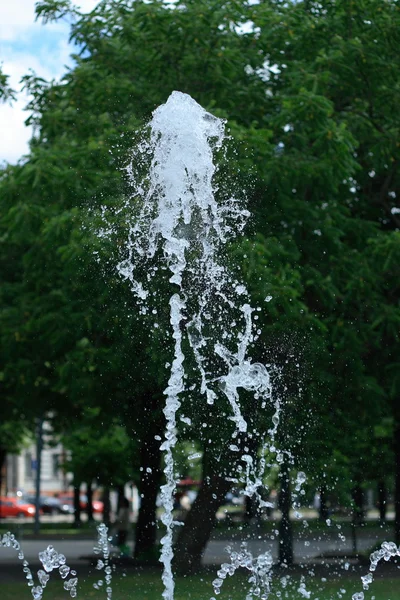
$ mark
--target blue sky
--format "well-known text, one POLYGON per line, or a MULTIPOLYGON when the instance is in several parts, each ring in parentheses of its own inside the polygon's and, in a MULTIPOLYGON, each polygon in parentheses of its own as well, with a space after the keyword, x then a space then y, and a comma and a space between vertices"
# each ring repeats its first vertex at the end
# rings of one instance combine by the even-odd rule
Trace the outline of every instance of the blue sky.
MULTIPOLYGON (((66 66, 72 63, 70 57, 73 47, 68 43, 69 31, 68 23, 60 22, 44 25, 40 22, 35 22, 35 4, 37 0, 0 0, 0 63, 4 72, 10 76, 10 84, 14 89, 19 90, 21 77, 26 74, 32 69, 37 75, 47 79, 60 78, 66 70, 66 66)), ((28 115, 24 109, 29 99, 24 93, 19 93, 17 101, 11 105, 5 104, 0 104, 0 164, 4 161, 14 163, 28 151, 28 141, 31 136, 31 130, 25 126, 24 122, 28 115)), ((84 12, 89 12, 95 7, 99 0, 76 0, 76 5, 84 12)), ((260 0, 247 0, 252 5, 260 0)), ((176 0, 165 0, 166 3, 172 3, 176 0)))
MULTIPOLYGON (((73 49, 68 43, 69 28, 67 23, 56 23, 44 25, 35 21, 34 5, 36 0, 0 0, 0 61, 3 71, 10 76, 10 83, 13 88, 19 90, 21 77, 31 69, 38 75, 46 79, 59 78, 65 71, 65 66, 72 63, 69 56, 73 49)), ((28 114, 23 110, 29 100, 24 93, 19 93, 17 101, 11 105, 5 104, 0 104, 0 161, 16 162, 28 149, 28 141, 32 132, 23 124, 28 114)), ((78 4, 84 12, 92 10, 99 0, 76 0, 78 4)))

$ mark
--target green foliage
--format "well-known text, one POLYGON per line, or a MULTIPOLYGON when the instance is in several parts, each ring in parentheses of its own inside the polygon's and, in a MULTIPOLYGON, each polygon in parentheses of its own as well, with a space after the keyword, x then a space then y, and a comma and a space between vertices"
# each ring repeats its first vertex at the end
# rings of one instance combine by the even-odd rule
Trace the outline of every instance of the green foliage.
POLYGON ((51 23, 63 18, 67 15, 76 13, 79 14, 77 10, 69 0, 38 0, 35 5, 36 19, 42 19, 43 23, 51 23))
POLYGON ((3 72, 0 64, 0 102, 5 102, 15 100, 15 92, 8 84, 8 79, 9 77, 5 74, 3 72))
MULTIPOLYGON (((23 81, 31 96, 28 121, 36 127, 27 161, 4 168, 0 175, 1 209, 0 219, 1 327, 2 390, 12 405, 32 416, 55 410, 60 428, 83 415, 88 404, 113 417, 121 415, 130 432, 143 429, 148 395, 159 394, 165 385, 165 364, 170 358, 166 311, 160 308, 158 333, 138 313, 128 287, 117 279, 114 267, 126 234, 122 219, 113 243, 94 235, 101 224, 101 205, 117 212, 129 186, 120 170, 128 161, 137 130, 174 88, 189 93, 206 108, 227 119, 231 137, 215 181, 224 195, 231 180, 239 191, 245 188, 253 217, 245 236, 227 248, 227 258, 246 280, 261 330, 252 358, 274 365, 275 388, 285 406, 282 417, 285 442, 316 478, 375 477, 377 463, 392 468, 391 449, 386 440, 378 452, 370 452, 376 427, 398 415, 399 371, 397 346, 400 320, 399 299, 399 216, 396 204, 399 191, 399 7, 395 1, 363 0, 358 3, 326 0, 289 3, 273 0, 250 5, 243 1, 187 0, 168 5, 161 1, 104 1, 86 16, 67 2, 39 2, 36 15, 47 21, 71 16, 71 38, 77 45, 74 67, 58 82, 46 82, 31 73, 23 81), (249 20, 255 27, 240 29, 249 20)), ((198 423, 218 420, 201 398, 185 398, 184 410, 198 423)), ((212 439, 216 447, 231 434, 211 425, 204 440, 212 439)), ((265 431, 269 426, 270 412, 260 419, 265 431)), ((7 90, 5 76, 0 77, 0 90, 7 90)), ((161 299, 168 293, 160 281, 161 299)), ((249 398, 242 404, 251 415, 249 398)))
POLYGON ((98 485, 102 485, 107 487, 123 485, 128 481, 138 479, 139 466, 135 457, 137 453, 137 447, 136 440, 129 437, 126 430, 122 425, 115 422, 103 422, 101 412, 98 408, 87 408, 79 422, 69 432, 65 432, 62 439, 65 448, 70 451, 69 459, 63 467, 67 471, 74 472, 75 483, 96 481, 98 485), (97 436, 93 435, 94 431, 98 432, 97 436))

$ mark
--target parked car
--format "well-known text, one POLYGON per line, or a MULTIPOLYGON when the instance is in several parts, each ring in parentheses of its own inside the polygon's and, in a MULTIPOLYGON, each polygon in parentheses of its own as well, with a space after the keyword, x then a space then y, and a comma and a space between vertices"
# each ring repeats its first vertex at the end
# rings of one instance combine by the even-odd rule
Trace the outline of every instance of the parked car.
MULTIPOLYGON (((72 493, 63 493, 58 495, 58 499, 62 502, 72 507, 72 512, 75 510, 73 509, 74 503, 74 497, 72 493)), ((102 513, 104 506, 103 502, 97 500, 93 500, 92 503, 94 513, 102 513)), ((80 507, 82 511, 87 511, 88 500, 87 495, 81 493, 80 498, 80 507)))
POLYGON ((0 497, 0 517, 33 517, 36 512, 35 506, 18 497, 0 497))
MULTIPOLYGON (((40 496, 39 503, 40 509, 43 514, 48 514, 52 515, 57 514, 69 514, 73 513, 73 507, 68 503, 61 501, 59 498, 47 496, 40 496)), ((36 497, 33 495, 26 495, 22 498, 29 503, 35 505, 36 501, 36 497)))

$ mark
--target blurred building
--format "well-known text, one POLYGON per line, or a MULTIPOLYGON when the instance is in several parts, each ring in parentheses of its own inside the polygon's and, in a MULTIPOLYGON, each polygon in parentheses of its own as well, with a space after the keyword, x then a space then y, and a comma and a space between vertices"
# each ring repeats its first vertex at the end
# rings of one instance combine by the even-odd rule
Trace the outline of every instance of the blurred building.
MULTIPOLYGON (((35 489, 35 481, 37 465, 36 454, 36 447, 33 442, 18 455, 7 455, 5 467, 3 474, 3 486, 2 493, 12 495, 18 491, 26 493, 34 493, 35 489)), ((45 495, 52 495, 59 492, 67 491, 72 476, 64 472, 60 465, 65 464, 66 452, 61 443, 49 447, 44 446, 41 456, 41 493, 45 495)))

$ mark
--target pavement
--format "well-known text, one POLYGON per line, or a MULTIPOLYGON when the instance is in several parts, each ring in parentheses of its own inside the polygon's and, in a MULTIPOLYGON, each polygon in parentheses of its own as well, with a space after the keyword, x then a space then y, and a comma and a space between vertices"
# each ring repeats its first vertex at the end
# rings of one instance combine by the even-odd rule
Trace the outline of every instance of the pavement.
MULTIPOLYGON (((313 537, 305 537, 294 540, 294 552, 295 562, 312 562, 324 560, 324 557, 352 555, 352 539, 340 533, 334 532, 328 534, 324 532, 313 537)), ((38 554, 51 544, 59 553, 64 554, 69 562, 76 564, 94 555, 93 547, 96 543, 95 538, 83 540, 66 540, 59 537, 52 539, 29 539, 21 540, 21 545, 25 558, 31 563, 38 563, 38 554)), ((234 551, 240 550, 242 542, 246 542, 248 550, 255 556, 270 550, 275 562, 278 557, 278 540, 272 540, 266 536, 259 536, 248 533, 240 539, 231 540, 227 539, 211 540, 207 546, 203 561, 204 565, 219 564, 230 559, 227 550, 228 545, 234 551)), ((13 548, 0 548, 0 568, 18 562, 17 553, 13 548)), ((358 536, 357 545, 359 552, 365 552, 378 541, 376 534, 358 536)), ((386 540, 383 533, 379 540, 386 540)))
MULTIPOLYGON (((325 528, 320 532, 309 532, 306 527, 301 533, 295 533, 294 546, 294 557, 297 568, 309 570, 328 569, 341 574, 365 574, 368 570, 368 564, 360 565, 353 552, 353 545, 350 524, 343 527, 333 524, 330 528, 325 528)), ((42 568, 38 556, 50 544, 59 552, 66 556, 68 565, 77 572, 83 579, 88 576, 95 576, 96 556, 93 549, 96 543, 96 533, 85 530, 83 537, 63 538, 62 534, 51 537, 50 533, 34 538, 30 535, 23 537, 23 528, 20 528, 19 540, 25 557, 33 571, 42 568)), ((244 541, 247 545, 247 549, 256 557, 268 550, 272 553, 274 563, 278 562, 279 541, 274 534, 260 534, 255 526, 240 531, 236 529, 230 536, 227 532, 223 540, 224 532, 216 530, 214 539, 209 541, 203 560, 203 565, 216 570, 222 563, 231 561, 226 547, 239 552, 244 541)), ((0 582, 11 581, 21 581, 23 565, 16 552, 11 548, 0 547, 0 582)), ((357 531, 357 552, 366 552, 379 541, 391 541, 391 528, 384 530, 366 527, 357 531)), ((134 568, 133 560, 118 563, 116 568, 134 568)), ((376 573, 386 571, 389 565, 381 565, 376 573)), ((400 577, 400 568, 394 565, 392 570, 400 577)), ((130 546, 133 550, 133 541, 130 546)))

